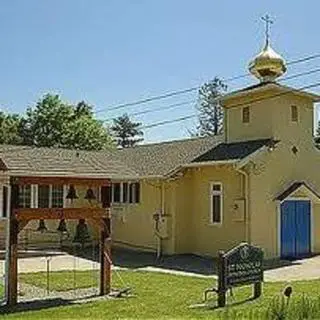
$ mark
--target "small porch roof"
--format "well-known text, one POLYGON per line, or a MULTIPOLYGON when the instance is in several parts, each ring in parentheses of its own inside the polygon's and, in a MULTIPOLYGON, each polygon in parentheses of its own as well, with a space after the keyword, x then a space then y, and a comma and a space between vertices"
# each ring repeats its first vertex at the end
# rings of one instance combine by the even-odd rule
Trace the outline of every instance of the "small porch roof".
POLYGON ((283 201, 288 198, 295 193, 300 190, 307 194, 309 198, 310 198, 318 202, 320 201, 320 194, 311 187, 305 182, 303 181, 298 181, 300 182, 295 182, 292 184, 285 190, 275 198, 275 200, 282 201, 283 201))

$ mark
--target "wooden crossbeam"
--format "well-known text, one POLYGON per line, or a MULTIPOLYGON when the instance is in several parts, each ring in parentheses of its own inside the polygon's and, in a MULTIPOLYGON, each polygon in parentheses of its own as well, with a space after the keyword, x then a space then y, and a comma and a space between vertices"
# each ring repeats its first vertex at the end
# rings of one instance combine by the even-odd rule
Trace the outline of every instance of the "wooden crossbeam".
POLYGON ((13 212, 14 217, 19 221, 27 220, 40 219, 48 220, 57 219, 100 219, 104 218, 109 217, 110 213, 110 208, 82 207, 80 208, 22 208, 14 209, 13 212))
POLYGON ((29 185, 33 184, 44 185, 51 185, 49 184, 56 185, 85 185, 89 187, 100 186, 109 186, 111 183, 109 179, 101 178, 89 178, 67 177, 39 177, 24 176, 20 177, 11 177, 11 184, 22 185, 29 185))

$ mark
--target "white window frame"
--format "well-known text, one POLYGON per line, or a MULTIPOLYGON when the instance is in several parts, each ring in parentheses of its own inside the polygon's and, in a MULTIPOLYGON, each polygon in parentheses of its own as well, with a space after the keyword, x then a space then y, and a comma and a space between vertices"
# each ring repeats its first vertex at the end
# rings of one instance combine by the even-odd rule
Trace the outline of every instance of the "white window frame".
MULTIPOLYGON (((136 182, 133 182, 129 184, 132 185, 132 189, 131 187, 132 193, 132 200, 131 204, 135 204, 136 202, 136 182)), ((130 186, 129 188, 129 201, 130 199, 130 186)))
POLYGON ((212 181, 214 182, 210 182, 209 198, 210 204, 210 215, 209 222, 210 220, 210 225, 214 225, 221 226, 223 222, 223 186, 222 182, 216 181, 212 181), (213 219, 213 204, 212 197, 218 195, 220 196, 220 222, 214 222, 213 219), (215 185, 219 185, 220 186, 220 190, 218 191, 213 190, 213 186, 215 185))

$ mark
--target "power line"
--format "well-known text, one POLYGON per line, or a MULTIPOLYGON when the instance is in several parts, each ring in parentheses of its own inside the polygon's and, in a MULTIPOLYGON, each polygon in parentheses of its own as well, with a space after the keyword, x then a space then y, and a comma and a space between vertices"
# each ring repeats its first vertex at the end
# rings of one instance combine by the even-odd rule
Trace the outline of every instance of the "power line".
MULTIPOLYGON (((313 84, 305 86, 295 89, 288 89, 288 91, 283 92, 265 97, 261 98, 254 99, 244 102, 246 103, 235 104, 228 107, 228 109, 231 108, 237 107, 250 104, 252 103, 261 101, 271 99, 288 94, 292 92, 299 91, 316 87, 320 86, 320 82, 318 82, 313 84)), ((140 129, 148 129, 164 125, 182 121, 187 120, 193 118, 197 116, 197 114, 193 114, 186 116, 169 120, 158 122, 147 125, 141 126, 140 129)))
POLYGON ((315 59, 320 58, 320 54, 313 54, 315 55, 311 55, 303 58, 292 60, 287 63, 287 65, 290 65, 299 63, 309 61, 315 59))
POLYGON ((180 106, 189 104, 194 103, 198 100, 194 99, 193 100, 185 101, 179 103, 171 104, 167 106, 157 108, 153 109, 149 109, 133 113, 131 113, 131 116, 134 116, 141 115, 157 111, 167 110, 175 108, 180 106))
MULTIPOLYGON (((180 106, 189 104, 196 103, 197 100, 195 99, 191 100, 185 101, 179 103, 171 104, 169 104, 169 105, 157 108, 147 109, 142 111, 131 113, 128 114, 129 117, 134 116, 141 115, 149 113, 151 113, 159 111, 173 109, 180 106)), ((112 119, 105 119, 101 121, 105 121, 104 122, 112 121, 112 119)))
POLYGON ((198 115, 197 114, 193 114, 186 116, 178 118, 177 118, 170 120, 166 120, 161 122, 157 122, 149 125, 141 126, 139 129, 143 130, 167 124, 178 122, 193 118, 194 117, 198 115))
MULTIPOLYGON (((130 116, 134 116, 141 115, 158 111, 173 109, 180 106, 189 104, 194 103, 198 102, 197 101, 196 99, 191 99, 193 100, 189 100, 178 103, 170 104, 166 106, 152 109, 154 108, 127 114, 130 116)), ((311 70, 298 73, 283 78, 278 81, 280 82, 297 78, 303 76, 312 74, 320 72, 320 68, 315 68, 317 69, 311 69, 311 70)), ((105 119, 104 122, 112 121, 112 119, 105 119)), ((219 97, 215 98, 219 100, 219 97)))
MULTIPOLYGON (((171 97, 191 92, 199 89, 201 87, 199 86, 196 86, 184 89, 170 92, 155 96, 152 96, 148 98, 143 99, 112 106, 109 108, 105 108, 99 109, 94 113, 100 113, 106 111, 110 111, 122 109, 124 108, 142 104, 145 104, 153 101, 160 100, 171 97)), ((297 59, 289 61, 286 65, 291 65, 300 63, 308 61, 319 58, 320 54, 316 54, 312 55, 297 59)), ((231 82, 239 79, 244 78, 250 75, 250 73, 244 73, 246 74, 239 75, 224 79, 221 79, 225 82, 231 82)))

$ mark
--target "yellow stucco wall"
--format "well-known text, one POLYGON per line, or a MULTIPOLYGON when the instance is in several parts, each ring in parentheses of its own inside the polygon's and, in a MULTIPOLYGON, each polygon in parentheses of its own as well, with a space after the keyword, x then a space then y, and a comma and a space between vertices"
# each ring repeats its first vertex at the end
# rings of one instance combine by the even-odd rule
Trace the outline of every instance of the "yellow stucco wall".
MULTIPOLYGON (((185 171, 183 176, 164 182, 165 198, 164 207, 166 236, 162 238, 162 247, 163 253, 170 254, 192 253, 196 254, 216 256, 219 250, 227 250, 245 239, 245 218, 239 220, 234 211, 234 205, 237 200, 243 201, 244 197, 242 175, 228 166, 215 167, 191 168, 185 171), (215 181, 223 183, 223 222, 220 226, 210 224, 210 183, 215 181)), ((133 205, 119 205, 117 209, 113 207, 113 239, 116 245, 133 247, 144 250, 157 251, 157 237, 155 237, 155 223, 152 216, 161 206, 161 181, 148 180, 141 183, 141 203, 133 205)))
MULTIPOLYGON (((227 110, 229 117, 233 119, 233 124, 229 126, 227 135, 230 141, 236 141, 254 138, 273 138, 280 141, 273 151, 265 151, 255 157, 245 168, 249 174, 249 196, 251 241, 255 244, 264 248, 267 257, 279 256, 279 203, 275 201, 275 197, 296 181, 305 181, 316 190, 320 192, 320 175, 318 171, 320 160, 320 153, 313 144, 313 104, 311 99, 303 98, 291 93, 277 98, 259 102, 259 106, 252 104, 250 132, 243 127, 247 124, 242 124, 240 110, 233 109, 227 110), (299 112, 299 123, 292 123, 290 109, 291 105, 297 105, 299 112), (295 155, 291 150, 294 146, 299 150, 295 155), (269 136, 266 128, 269 124, 269 136), (271 114, 266 116, 266 111, 271 114)), ((320 253, 320 243, 319 239, 320 229, 320 206, 313 201, 313 223, 312 230, 314 242, 312 250, 320 253)), ((254 97, 259 99, 259 94, 254 97)), ((243 100, 239 99, 238 104, 243 100)))
POLYGON ((245 223, 244 219, 239 221, 234 211, 235 201, 243 199, 243 194, 242 179, 241 175, 228 166, 217 166, 213 167, 205 167, 190 169, 177 185, 178 184, 177 200, 178 204, 176 209, 175 224, 175 253, 193 253, 195 254, 217 256, 218 250, 227 250, 240 242, 245 240, 245 223), (221 225, 214 225, 210 223, 210 182, 221 182, 223 186, 223 220, 221 225))
POLYGON ((263 93, 249 94, 247 96, 235 99, 230 99, 226 105, 225 115, 226 140, 229 142, 250 140, 273 137, 275 139, 292 138, 300 140, 311 139, 313 132, 313 105, 311 99, 292 94, 279 95, 277 91, 269 90, 263 93), (242 123, 242 109, 247 106, 250 106, 250 123, 242 123), (291 121, 291 105, 297 106, 299 114, 299 122, 295 123, 291 121), (271 99, 267 99, 267 97, 278 95, 271 99), (302 126, 305 130, 300 130, 302 126))
POLYGON ((112 235, 115 245, 122 246, 128 246, 143 250, 155 251, 157 247, 157 239, 154 233, 154 221, 153 216, 161 207, 161 201, 160 182, 156 180, 145 180, 140 182, 140 204, 114 204, 112 207, 112 235))

